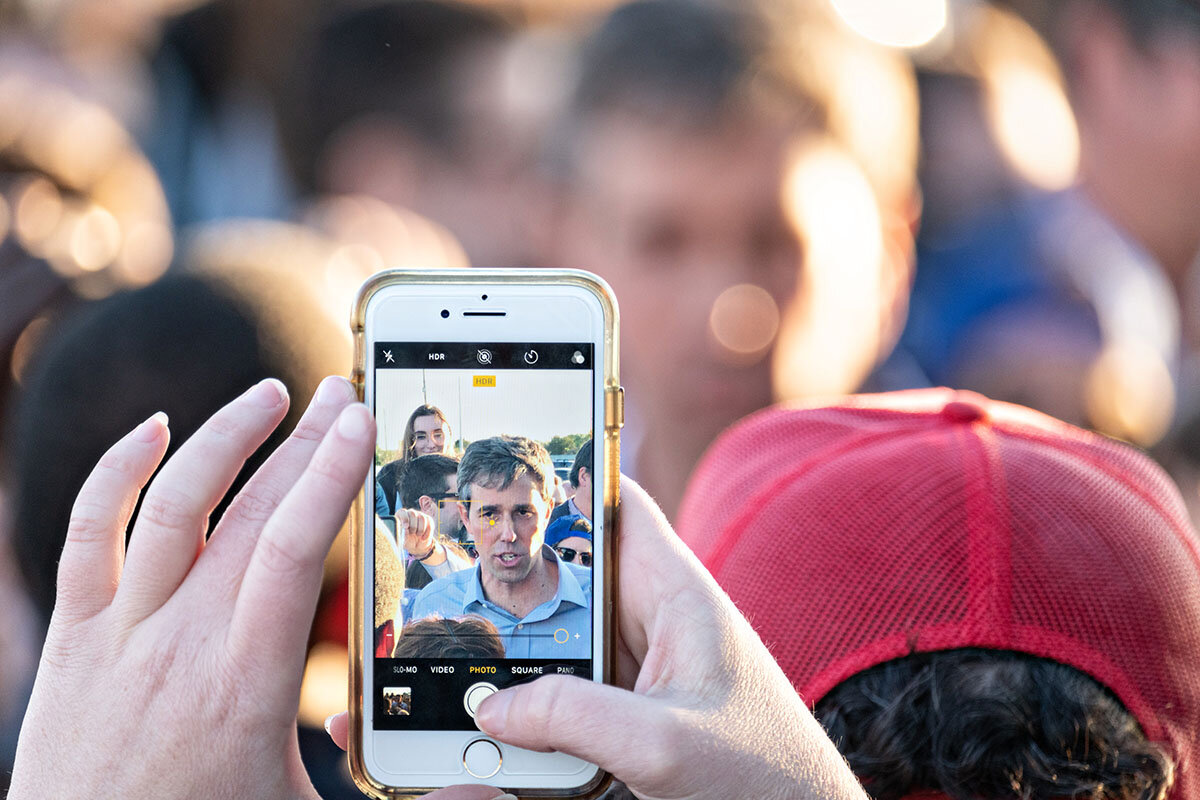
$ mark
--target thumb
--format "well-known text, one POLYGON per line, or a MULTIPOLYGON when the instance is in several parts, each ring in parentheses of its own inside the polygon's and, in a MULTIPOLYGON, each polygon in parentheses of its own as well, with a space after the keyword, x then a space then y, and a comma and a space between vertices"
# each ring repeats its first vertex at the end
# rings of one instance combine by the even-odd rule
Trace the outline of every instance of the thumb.
POLYGON ((349 728, 349 716, 348 712, 341 712, 330 716, 326 719, 324 725, 327 732, 336 746, 343 750, 348 750, 349 728))
POLYGON ((566 675, 548 675, 529 683, 497 692, 483 701, 476 714, 476 723, 483 732, 504 742, 531 750, 564 752, 598 765, 632 786, 642 783, 642 779, 658 772, 675 757, 670 744, 675 738, 676 717, 663 702, 617 688, 566 675))

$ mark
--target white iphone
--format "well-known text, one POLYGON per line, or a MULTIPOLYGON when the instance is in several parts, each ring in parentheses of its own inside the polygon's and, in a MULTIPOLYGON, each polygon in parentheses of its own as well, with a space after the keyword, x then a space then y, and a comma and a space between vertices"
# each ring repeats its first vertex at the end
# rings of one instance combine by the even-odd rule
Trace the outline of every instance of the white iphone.
POLYGON ((609 777, 595 765, 562 753, 540 753, 513 747, 483 735, 472 719, 481 700, 500 689, 548 674, 567 674, 598 682, 609 681, 614 653, 614 514, 618 500, 618 452, 623 400, 617 377, 617 307, 605 282, 580 270, 471 270, 389 271, 373 277, 361 289, 352 322, 356 341, 355 381, 379 428, 375 460, 353 519, 351 593, 351 771, 360 789, 375 797, 408 796, 455 784, 485 782, 524 797, 589 797, 603 791, 609 777))

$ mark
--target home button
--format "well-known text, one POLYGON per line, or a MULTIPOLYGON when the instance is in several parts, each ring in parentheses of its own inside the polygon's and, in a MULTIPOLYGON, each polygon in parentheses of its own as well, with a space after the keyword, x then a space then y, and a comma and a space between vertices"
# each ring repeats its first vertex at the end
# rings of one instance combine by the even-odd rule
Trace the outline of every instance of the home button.
POLYGON ((502 760, 500 751, 496 743, 483 739, 472 741, 465 749, 463 755, 463 763, 466 770, 469 774, 478 779, 489 779, 499 772, 502 760))

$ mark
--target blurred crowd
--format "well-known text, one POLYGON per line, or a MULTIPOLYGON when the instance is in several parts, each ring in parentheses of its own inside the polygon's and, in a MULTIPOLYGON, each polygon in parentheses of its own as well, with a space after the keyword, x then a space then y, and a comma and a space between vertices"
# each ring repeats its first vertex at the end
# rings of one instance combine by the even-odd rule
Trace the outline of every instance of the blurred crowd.
MULTIPOLYGON (((621 463, 675 519, 698 461, 724 428, 773 402, 946 385, 1021 404, 1145 449, 1172 476, 1195 523, 1200 516, 1200 9, 1191 0, 634 0, 27 0, 0 0, 0 459, 0 789, 4 785, 54 592, 54 575, 72 498, 106 446, 154 411, 168 412, 175 447, 211 413, 260 377, 279 376, 297 398, 309 396, 321 376, 350 369, 348 313, 356 287, 373 272, 391 267, 558 266, 593 270, 612 285, 621 307, 622 380, 628 402, 621 463)), ((306 762, 323 797, 357 796, 319 723, 346 703, 345 543, 329 560, 330 590, 316 627, 300 708, 306 762)))

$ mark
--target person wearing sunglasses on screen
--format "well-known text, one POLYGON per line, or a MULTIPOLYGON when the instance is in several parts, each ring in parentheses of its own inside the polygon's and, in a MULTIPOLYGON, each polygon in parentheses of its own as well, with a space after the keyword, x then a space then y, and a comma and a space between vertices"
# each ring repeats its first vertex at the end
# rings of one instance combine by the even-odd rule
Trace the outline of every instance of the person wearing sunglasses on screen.
POLYGON ((546 543, 552 547, 563 561, 572 563, 585 567, 590 567, 592 563, 592 527, 587 518, 579 514, 563 516, 552 521, 547 527, 545 538, 546 543))

